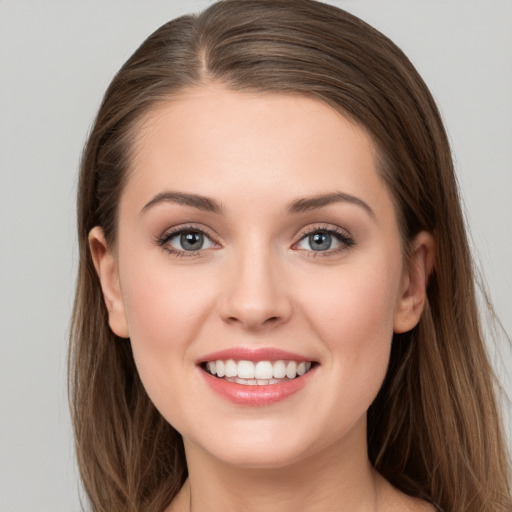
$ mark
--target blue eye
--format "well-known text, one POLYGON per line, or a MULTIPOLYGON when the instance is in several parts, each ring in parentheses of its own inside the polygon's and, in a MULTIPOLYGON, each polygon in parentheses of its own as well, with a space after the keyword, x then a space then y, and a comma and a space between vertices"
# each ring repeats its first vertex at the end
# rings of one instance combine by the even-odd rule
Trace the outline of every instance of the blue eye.
POLYGON ((211 248, 215 246, 215 244, 206 234, 199 230, 189 228, 165 234, 159 241, 159 245, 164 246, 171 252, 176 253, 181 253, 185 252, 192 253, 211 248))
POLYGON ((330 233, 323 232, 319 232, 308 236, 307 241, 311 249, 315 251, 321 251, 328 250, 332 248, 333 238, 330 233))
POLYGON ((296 246, 298 249, 316 252, 335 252, 344 248, 354 245, 353 240, 348 235, 333 230, 319 229, 315 229, 315 230, 306 235, 301 238, 296 246))

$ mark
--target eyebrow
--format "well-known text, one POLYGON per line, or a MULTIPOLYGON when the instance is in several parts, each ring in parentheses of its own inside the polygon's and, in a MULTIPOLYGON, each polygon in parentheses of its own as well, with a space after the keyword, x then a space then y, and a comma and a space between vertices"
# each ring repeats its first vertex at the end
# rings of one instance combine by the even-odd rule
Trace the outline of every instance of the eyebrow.
POLYGON ((149 202, 145 204, 141 211, 141 215, 145 213, 150 209, 155 206, 162 203, 174 203, 193 207, 200 210, 219 214, 223 212, 221 204, 212 199, 205 196, 194 194, 170 191, 166 191, 158 194, 152 198, 149 202))
MULTIPOLYGON (((317 209, 336 203, 348 203, 353 204, 362 208, 373 218, 375 218, 375 213, 367 203, 355 196, 340 192, 330 193, 297 199, 289 204, 285 211, 291 214, 295 214, 302 213, 317 209)), ((224 210, 221 204, 213 199, 202 195, 172 191, 167 191, 155 195, 149 202, 145 204, 141 211, 141 215, 145 213, 150 209, 159 204, 164 203, 174 203, 189 206, 200 210, 218 214, 222 214, 224 210)))
POLYGON ((336 203, 348 203, 353 204, 362 208, 373 218, 375 218, 375 213, 368 204, 359 198, 342 192, 335 192, 326 194, 303 198, 294 201, 288 206, 287 211, 289 213, 301 213, 317 209, 336 203))

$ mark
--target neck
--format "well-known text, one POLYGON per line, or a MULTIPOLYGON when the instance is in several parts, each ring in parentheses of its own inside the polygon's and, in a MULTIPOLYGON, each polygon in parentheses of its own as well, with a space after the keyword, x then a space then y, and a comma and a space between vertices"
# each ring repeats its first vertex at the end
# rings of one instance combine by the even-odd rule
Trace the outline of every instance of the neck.
MULTIPOLYGON (((330 445, 327 449, 312 454, 298 461, 278 467, 266 468, 249 468, 228 464, 213 457, 194 444, 185 441, 189 473, 189 480, 183 490, 181 500, 184 511, 199 512, 233 512, 243 510, 247 512, 286 512, 326 510, 340 512, 375 512, 378 494, 379 481, 367 458, 365 432, 364 439, 349 439, 339 445, 330 445)), ((353 433, 357 438, 361 437, 361 431, 353 433)))

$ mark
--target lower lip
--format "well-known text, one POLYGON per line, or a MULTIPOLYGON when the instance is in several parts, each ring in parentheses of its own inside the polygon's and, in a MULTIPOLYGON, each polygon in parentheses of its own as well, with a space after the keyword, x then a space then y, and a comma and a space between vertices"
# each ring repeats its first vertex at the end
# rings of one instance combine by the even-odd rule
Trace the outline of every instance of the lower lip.
POLYGON ((308 382, 315 371, 315 368, 313 368, 301 376, 291 380, 284 381, 281 383, 265 385, 244 385, 227 381, 221 378, 215 377, 202 369, 200 370, 206 382, 213 391, 228 400, 238 405, 255 406, 264 406, 277 403, 287 398, 301 390, 308 382))

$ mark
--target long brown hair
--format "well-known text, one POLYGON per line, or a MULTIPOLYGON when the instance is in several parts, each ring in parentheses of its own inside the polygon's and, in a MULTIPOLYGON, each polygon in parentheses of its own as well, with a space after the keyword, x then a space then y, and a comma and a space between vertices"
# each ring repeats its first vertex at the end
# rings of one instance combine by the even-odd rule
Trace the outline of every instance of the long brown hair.
POLYGON ((78 192, 78 233, 80 257, 72 327, 69 371, 70 393, 78 462, 85 489, 95 512, 161 511, 170 503, 188 475, 181 437, 159 414, 147 396, 136 371, 129 341, 116 337, 108 327, 108 316, 88 245, 88 233, 96 224, 103 227, 109 244, 116 245, 117 209, 130 161, 130 151, 141 119, 153 108, 183 89, 213 81, 233 90, 307 94, 325 102, 368 129, 379 152, 379 170, 394 199, 405 245, 422 229, 433 233, 437 244, 436 265, 428 287, 428 303, 416 329, 394 337, 388 373, 380 393, 368 412, 368 443, 370 460, 380 473, 403 492, 426 499, 447 512, 510 512, 512 505, 509 484, 509 464, 495 396, 495 379, 485 351, 475 298, 474 271, 470 255, 447 136, 432 96, 409 60, 389 39, 348 12, 310 0, 228 0, 214 4, 198 16, 185 16, 169 22, 154 32, 122 67, 107 90, 83 153, 78 192))

